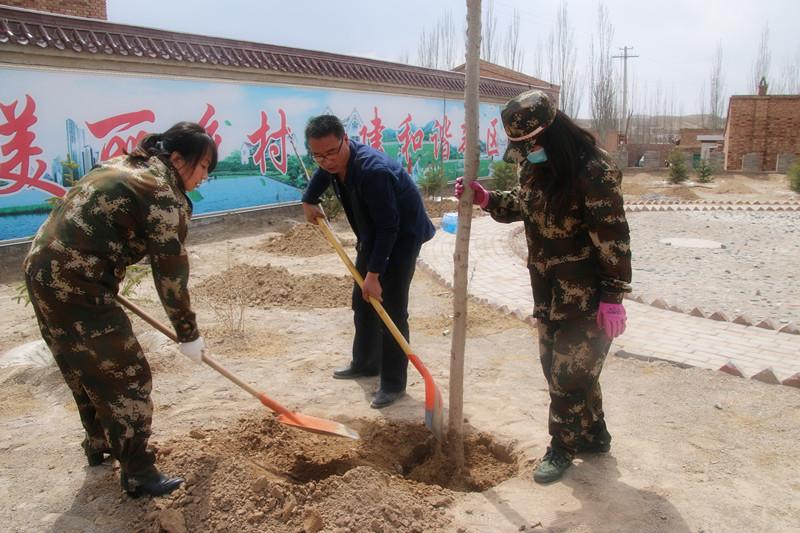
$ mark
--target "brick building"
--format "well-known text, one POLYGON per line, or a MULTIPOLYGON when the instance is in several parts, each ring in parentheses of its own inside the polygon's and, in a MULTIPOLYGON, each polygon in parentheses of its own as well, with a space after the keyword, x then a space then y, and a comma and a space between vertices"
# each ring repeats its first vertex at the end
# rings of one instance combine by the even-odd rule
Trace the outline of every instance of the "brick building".
POLYGON ((729 103, 724 137, 725 155, 725 170, 785 172, 793 159, 800 158, 800 95, 761 95, 757 96, 731 96, 729 103))
POLYGON ((107 19, 106 0, 1 0, 0 5, 7 5, 16 7, 65 15, 105 20, 107 19))

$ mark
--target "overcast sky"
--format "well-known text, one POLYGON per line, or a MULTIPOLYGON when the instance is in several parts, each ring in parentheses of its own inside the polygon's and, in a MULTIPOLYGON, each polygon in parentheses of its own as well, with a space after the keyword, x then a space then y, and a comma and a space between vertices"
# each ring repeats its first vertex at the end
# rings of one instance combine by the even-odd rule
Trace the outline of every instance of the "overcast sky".
MULTIPOLYGON (((770 84, 776 88, 787 65, 800 65, 800 0, 604 0, 614 31, 613 47, 631 46, 637 58, 628 60, 629 86, 640 102, 643 91, 652 97, 660 86, 662 94, 673 95, 675 110, 687 114, 700 112, 700 95, 709 78, 713 56, 719 42, 723 47, 724 94, 748 94, 752 67, 764 26, 769 25, 770 84)), ((388 60, 397 61, 406 56, 415 64, 421 31, 432 29, 446 10, 450 11, 459 29, 466 17, 466 0, 338 1, 310 0, 273 1, 237 0, 107 0, 108 19, 114 22, 388 60)), ((521 20, 520 44, 525 48, 525 72, 531 74, 537 46, 542 46, 555 23, 559 0, 493 0, 498 34, 505 34, 516 10, 521 20)), ((571 25, 574 30, 580 72, 588 72, 589 44, 596 31, 599 0, 572 0, 567 3, 571 25)), ((583 97, 580 116, 589 116, 588 94, 583 97)), ((484 15, 490 0, 483 0, 484 15)))

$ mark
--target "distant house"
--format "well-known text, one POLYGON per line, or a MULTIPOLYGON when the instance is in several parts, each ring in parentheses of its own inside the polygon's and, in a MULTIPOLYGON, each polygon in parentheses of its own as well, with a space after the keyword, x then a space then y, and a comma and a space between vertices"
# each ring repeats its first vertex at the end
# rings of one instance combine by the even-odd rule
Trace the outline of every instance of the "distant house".
MULTIPOLYGON (((522 73, 481 59, 479 65, 480 73, 482 78, 488 78, 518 84, 527 85, 529 90, 534 89, 543 90, 553 101, 558 102, 560 93, 560 86, 548 82, 522 73)), ((452 69, 453 72, 465 73, 466 69, 466 64, 462 64, 452 69)))
POLYGON ((800 95, 761 95, 732 96, 729 102, 726 126, 724 134, 725 170, 785 172, 793 160, 800 158, 800 95))

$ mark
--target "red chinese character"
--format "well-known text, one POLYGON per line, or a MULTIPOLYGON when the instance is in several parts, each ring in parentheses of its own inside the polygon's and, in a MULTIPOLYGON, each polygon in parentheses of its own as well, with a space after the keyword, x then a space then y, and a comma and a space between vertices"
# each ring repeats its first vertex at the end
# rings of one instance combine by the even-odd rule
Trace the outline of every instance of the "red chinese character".
POLYGON ((215 108, 211 104, 207 104, 207 108, 204 114, 198 123, 201 126, 205 129, 209 136, 213 138, 218 148, 220 146, 222 139, 220 135, 217 135, 219 124, 217 120, 213 118, 215 112, 215 108))
POLYGON ((397 139, 402 142, 401 151, 406 161, 408 173, 412 171, 411 157, 409 151, 409 147, 412 147, 415 152, 422 147, 422 143, 424 138, 424 132, 420 129, 412 133, 411 130, 411 123, 412 117, 409 113, 407 117, 400 125, 399 132, 397 135, 397 139))
POLYGON ((496 125, 498 120, 499 119, 495 118, 491 120, 489 129, 487 129, 487 139, 486 144, 487 152, 487 156, 493 156, 499 154, 499 150, 497 145, 496 132, 496 125))
POLYGON ((107 141, 101 150, 100 160, 104 161, 133 151, 141 139, 149 133, 141 129, 134 135, 123 138, 119 134, 145 122, 155 123, 155 114, 152 110, 143 109, 143 110, 117 115, 92 123, 86 123, 89 130, 97 139, 102 139, 112 132, 116 134, 107 141))
POLYGON ((366 126, 362 126, 360 132, 360 136, 364 144, 367 144, 378 150, 383 151, 382 140, 382 133, 385 128, 382 124, 382 122, 378 114, 378 109, 376 105, 374 108, 374 118, 370 122, 373 126, 371 130, 368 131, 366 126))
POLYGON ((287 171, 288 160, 286 156, 286 138, 289 133, 289 130, 286 125, 286 114, 282 109, 278 109, 281 121, 281 128, 272 133, 269 133, 270 129, 267 113, 261 110, 261 126, 252 134, 248 136, 248 140, 253 144, 259 146, 252 157, 254 162, 259 164, 260 170, 262 175, 266 173, 266 163, 265 152, 268 153, 270 159, 275 168, 285 175, 287 171))
POLYGON ((459 146, 457 151, 462 154, 466 153, 465 152, 466 146, 466 123, 462 123, 461 128, 460 126, 461 132, 461 142, 459 146))
POLYGON ((452 124, 446 115, 443 118, 444 122, 443 124, 436 120, 434 126, 435 133, 430 137, 434 144, 434 158, 438 160, 440 149, 441 151, 443 160, 449 160, 451 147, 449 139, 453 137, 449 130, 452 124))
POLYGON ((0 135, 12 138, 0 147, 0 154, 9 157, 0 162, 0 179, 12 182, 0 188, 0 194, 6 195, 15 193, 26 186, 38 188, 52 195, 60 197, 67 193, 64 188, 55 183, 41 179, 46 169, 46 163, 40 159, 35 159, 36 168, 31 176, 31 162, 34 156, 44 153, 42 149, 33 144, 37 136, 29 129, 39 120, 35 115, 36 104, 30 95, 26 95, 25 109, 17 117, 15 113, 18 99, 9 105, 0 104, 0 112, 4 121, 0 126, 0 135))

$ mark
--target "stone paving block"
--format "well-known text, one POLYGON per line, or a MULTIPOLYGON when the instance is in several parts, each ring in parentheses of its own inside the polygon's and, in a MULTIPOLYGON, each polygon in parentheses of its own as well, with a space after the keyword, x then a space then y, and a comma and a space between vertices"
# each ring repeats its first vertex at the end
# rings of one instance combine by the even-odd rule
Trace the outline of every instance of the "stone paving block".
POLYGON ((782 333, 797 335, 800 335, 800 328, 794 322, 790 322, 780 328, 779 332, 782 333))
POLYGON ((715 312, 708 316, 708 318, 712 320, 719 321, 728 322, 729 320, 726 314, 720 311, 715 311, 715 312))
POLYGON ((751 379, 763 382, 769 384, 780 384, 780 382, 772 369, 773 368, 767 368, 752 376, 751 379))
POLYGON ((718 369, 719 371, 738 377, 744 377, 744 375, 735 364, 731 361, 730 361, 718 369))
POLYGON ((705 314, 702 310, 697 307, 695 307, 688 313, 692 316, 696 317, 705 318, 705 314))
POLYGON ((782 383, 784 385, 793 387, 798 388, 800 388, 800 373, 796 373, 790 377, 783 380, 782 383))
POLYGON ((753 325, 753 321, 746 315, 739 315, 732 321, 733 323, 747 326, 751 326, 753 325))
POLYGON ((668 310, 669 306, 669 305, 666 301, 661 298, 657 298, 651 302, 650 305, 659 309, 668 310))
POLYGON ((770 330, 777 330, 779 327, 774 320, 768 318, 761 321, 754 327, 770 330))

